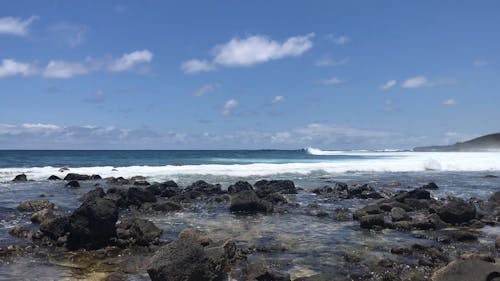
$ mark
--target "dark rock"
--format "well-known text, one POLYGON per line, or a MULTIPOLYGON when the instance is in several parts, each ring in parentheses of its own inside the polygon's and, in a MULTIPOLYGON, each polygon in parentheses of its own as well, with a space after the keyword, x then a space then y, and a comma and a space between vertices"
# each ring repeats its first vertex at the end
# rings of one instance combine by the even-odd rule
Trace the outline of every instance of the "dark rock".
POLYGON ((230 212, 248 213, 267 212, 271 212, 273 208, 272 203, 264 200, 260 199, 254 191, 250 190, 246 190, 233 194, 231 197, 230 212))
POLYGON ((56 240, 61 237, 66 235, 69 230, 70 224, 69 217, 65 216, 58 216, 56 217, 47 219, 41 222, 40 227, 40 231, 46 236, 54 240, 56 240))
POLYGON ((434 190, 436 190, 440 188, 433 182, 431 182, 427 184, 422 186, 423 189, 434 190))
POLYGON ((118 208, 115 202, 111 200, 103 198, 97 198, 83 202, 81 206, 73 212, 70 218, 70 233, 68 237, 68 249, 78 249, 80 248, 93 249, 100 248, 107 245, 112 237, 116 237, 116 228, 115 224, 118 218, 118 208))
POLYGON ((460 256, 461 259, 465 260, 476 259, 492 263, 495 263, 495 257, 490 254, 484 253, 465 253, 460 256))
POLYGON ((265 197, 271 193, 292 194, 297 194, 297 190, 295 186, 293 181, 289 180, 273 180, 269 181, 265 180, 261 180, 254 183, 255 191, 259 197, 265 197))
POLYGON ((289 274, 282 273, 274 271, 266 271, 266 272, 260 275, 255 278, 258 281, 291 281, 290 276, 289 274))
POLYGON ((210 184, 202 180, 199 180, 186 187, 186 192, 193 192, 194 197, 198 197, 202 195, 209 196, 223 194, 220 184, 210 184))
POLYGON ((249 183, 245 181, 239 181, 234 184, 229 186, 228 189, 228 191, 230 194, 235 193, 246 190, 253 190, 253 188, 250 183, 249 183))
POLYGON ((61 180, 61 178, 57 176, 53 175, 52 175, 47 179, 50 180, 61 180))
MULTIPOLYGON (((334 193, 334 189, 332 187, 328 186, 324 186, 320 188, 316 188, 311 191, 311 192, 316 194, 321 195, 327 196, 333 193, 334 193)), ((343 190, 338 190, 341 191, 343 190)))
POLYGON ((161 183, 157 183, 147 186, 146 189, 155 195, 163 197, 172 197, 177 195, 181 193, 181 191, 178 186, 174 181, 166 181, 168 182, 161 183))
POLYGON ((85 175, 73 173, 69 173, 65 176, 64 180, 69 181, 81 181, 90 180, 91 177, 89 175, 85 175))
POLYGON ((394 197, 394 199, 400 202, 404 202, 406 198, 407 199, 420 199, 429 200, 431 199, 430 192, 422 188, 418 188, 410 191, 405 191, 398 194, 394 197))
POLYGON ((140 206, 144 203, 149 202, 155 203, 157 200, 153 193, 152 193, 145 189, 133 187, 132 187, 128 189, 127 194, 127 200, 129 205, 133 205, 140 206))
POLYGON ((410 219, 409 215, 408 215, 404 209, 398 207, 394 207, 391 211, 391 217, 393 222, 402 221, 406 221, 410 219))
POLYGON ((119 223, 116 228, 116 232, 118 239, 125 240, 127 244, 136 245, 147 246, 154 242, 161 236, 162 232, 159 228, 154 225, 151 221, 143 219, 135 218, 130 218, 132 219, 127 219, 119 223))
POLYGON ((353 215, 353 219, 357 220, 362 217, 368 215, 379 214, 383 214, 384 212, 376 205, 368 205, 364 207, 355 211, 353 215))
POLYGON ((116 185, 126 185, 130 184, 130 181, 122 177, 120 177, 116 178, 112 177, 107 179, 108 183, 116 185))
POLYGON ((93 200, 97 198, 103 198, 106 194, 103 189, 99 187, 100 188, 97 188, 88 192, 81 197, 81 201, 84 201, 82 202, 93 200))
POLYGON ((471 259, 469 260, 456 260, 449 263, 449 264, 438 270, 432 275, 432 280, 435 281, 491 281, 498 279, 500 276, 500 265, 495 263, 491 263, 476 259, 471 259))
POLYGON ((109 188, 106 193, 107 194, 103 197, 105 198, 113 201, 118 207, 123 208, 127 206, 127 191, 126 189, 118 188, 109 188))
POLYGON ((320 211, 316 212, 316 216, 319 217, 327 217, 329 216, 328 212, 327 212, 323 210, 318 210, 320 211))
POLYGON ((22 202, 17 206, 17 210, 23 212, 36 212, 47 208, 52 209, 56 206, 54 204, 45 199, 36 199, 32 200, 27 200, 22 202))
POLYGON ((150 184, 150 183, 144 180, 145 181, 134 181, 133 185, 136 186, 149 186, 150 184))
POLYGON ((100 175, 94 174, 90 176, 90 180, 101 180, 102 178, 100 175))
POLYGON ((378 227, 385 227, 386 223, 384 217, 385 216, 381 214, 378 214, 374 215, 366 215, 360 218, 359 219, 360 224, 361 228, 370 229, 372 229, 378 227))
POLYGON ((14 179, 11 181, 16 182, 26 182, 27 180, 27 176, 24 174, 18 174, 20 175, 16 175, 14 179))
POLYGON ((48 219, 52 219, 55 218, 55 215, 52 209, 47 208, 36 212, 31 216, 31 220, 34 224, 35 223, 39 224, 48 219))
POLYGON ((80 186, 79 182, 75 180, 72 180, 68 182, 65 186, 68 188, 79 188, 80 186))
POLYGON ((167 212, 177 211, 182 210, 182 206, 179 203, 168 201, 164 202, 155 203, 152 208, 156 211, 167 212))
POLYGON ((497 235, 495 241, 495 247, 498 249, 500 249, 500 235, 497 235))
POLYGON ((452 240, 462 242, 470 242, 477 241, 478 239, 478 235, 476 232, 470 231, 466 229, 450 229, 443 232, 445 236, 452 240))
POLYGON ((438 208, 437 213, 441 219, 445 222, 454 224, 458 224, 467 222, 475 218, 476 214, 476 210, 474 206, 465 201, 457 198, 450 201, 442 207, 438 208))
POLYGON ((267 197, 262 198, 263 200, 271 202, 274 205, 283 204, 287 204, 288 202, 286 198, 282 195, 278 193, 273 193, 266 196, 267 197))
POLYGON ((30 236, 30 232, 29 231, 26 227, 22 226, 15 226, 9 230, 9 234, 15 237, 20 238, 27 238, 30 236))

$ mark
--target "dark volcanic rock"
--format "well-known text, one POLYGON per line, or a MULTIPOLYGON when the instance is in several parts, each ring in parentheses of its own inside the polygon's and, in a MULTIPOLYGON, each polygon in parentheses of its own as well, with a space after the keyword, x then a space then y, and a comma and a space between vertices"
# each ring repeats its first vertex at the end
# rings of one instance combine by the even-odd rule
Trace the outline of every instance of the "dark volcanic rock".
POLYGON ((85 175, 73 173, 69 173, 65 176, 64 180, 69 181, 82 181, 89 180, 92 178, 88 175, 85 175))
POLYGON ((360 218, 359 219, 360 224, 361 228, 371 229, 379 227, 384 227, 386 224, 384 217, 385 216, 381 214, 377 214, 375 215, 366 215, 360 218))
POLYGON ((79 182, 75 180, 72 180, 68 182, 65 186, 68 188, 79 188, 80 186, 79 182))
POLYGON ((27 238, 30 236, 30 232, 29 231, 26 227, 22 226, 15 226, 9 230, 9 234, 15 237, 20 238, 27 238))
POLYGON ((286 274, 274 271, 266 271, 266 272, 260 275, 255 278, 258 281, 291 281, 290 276, 289 274, 286 274))
POLYGON ((476 214, 476 210, 474 206, 465 201, 457 198, 450 201, 442 207, 438 208, 437 213, 442 220, 448 223, 457 224, 464 223, 469 221, 475 218, 476 214))
POLYGON ((181 233, 179 239, 164 246, 158 250, 152 258, 147 270, 152 281, 162 281, 166 280, 173 281, 210 281, 221 280, 226 267, 234 257, 236 248, 235 243, 230 241, 218 246, 206 245, 200 238, 192 235, 184 235, 181 233))
POLYGON ((273 208, 272 203, 265 200, 260 199, 257 195, 253 190, 246 190, 235 193, 231 196, 230 212, 248 213, 267 212, 271 212, 273 208))
POLYGON ((11 181, 16 182, 26 182, 27 180, 27 176, 24 174, 18 174, 20 175, 16 175, 14 179, 11 181))
POLYGON ((116 231, 118 239, 125 241, 126 244, 135 244, 137 245, 146 246, 154 242, 161 236, 162 232, 159 228, 154 225, 151 221, 143 219, 135 218, 131 218, 123 221, 118 224, 116 231))
POLYGON ((103 189, 99 187, 100 188, 97 188, 88 192, 81 197, 81 201, 85 202, 86 201, 93 200, 96 198, 103 198, 106 194, 103 189))
POLYGON ((57 176, 53 175, 52 175, 47 179, 50 180, 61 180, 61 178, 57 176))
POLYGON ((155 195, 163 197, 172 197, 177 195, 181 193, 181 191, 177 184, 173 181, 167 181, 163 183, 157 183, 147 186, 146 189, 155 195))
POLYGON ((100 175, 94 174, 90 176, 90 180, 101 180, 102 178, 100 175))
POLYGON ((422 186, 423 189, 436 190, 440 188, 433 182, 431 182, 427 184, 422 186))
POLYGON ((68 240, 68 244, 67 245, 69 249, 76 249, 80 248, 95 249, 102 247, 108 244, 111 238, 116 237, 116 228, 115 224, 118 218, 118 208, 115 201, 103 198, 94 198, 96 199, 86 201, 77 209, 73 213, 70 217, 70 224, 68 240))
MULTIPOLYGON (((220 184, 210 184, 202 180, 199 180, 186 187, 185 192, 190 192, 194 194, 208 196, 214 195, 218 195, 223 193, 220 184)), ((197 197, 199 196, 194 196, 197 197)))
POLYGON ((409 215, 408 215, 404 209, 397 207, 395 207, 391 209, 391 217, 393 222, 400 221, 406 221, 410 219, 409 215))
POLYGON ((27 200, 22 202, 17 206, 17 210, 21 211, 22 212, 36 212, 47 208, 52 209, 56 206, 55 205, 47 200, 43 199, 36 199, 32 200, 27 200))
POLYGON ((55 215, 52 209, 47 208, 36 212, 31 216, 31 220, 34 224, 35 223, 39 224, 48 219, 52 219, 55 218, 55 215))
POLYGON ((271 193, 292 194, 297 194, 297 190, 295 186, 293 181, 289 180, 273 180, 269 181, 265 180, 261 180, 254 183, 255 191, 259 197, 265 197, 271 193))
POLYGON ((453 261, 444 267, 436 271, 432 276, 433 281, 479 281, 490 281, 497 280, 500 276, 500 264, 486 262, 478 259, 470 259, 468 260, 459 260, 453 261))
POLYGON ((228 191, 230 194, 235 193, 246 190, 253 190, 253 188, 250 183, 249 183, 245 181, 239 181, 234 184, 229 186, 228 189, 228 191))
POLYGON ((145 189, 133 187, 130 187, 127 192, 127 196, 128 204, 131 205, 141 206, 143 203, 150 202, 156 202, 157 200, 153 193, 145 189))
POLYGON ((427 200, 431 199, 430 192, 422 188, 418 188, 410 191, 405 191, 398 194, 392 199, 394 199, 400 202, 404 202, 407 199, 422 199, 427 200))
POLYGON ((116 177, 112 177, 107 179, 108 183, 116 185, 125 185, 130 184, 130 182, 129 180, 122 177, 114 178, 116 177))
POLYGON ((61 237, 65 236, 69 230, 70 224, 69 217, 65 216, 57 216, 59 217, 50 218, 46 219, 40 223, 40 231, 45 235, 49 237, 54 240, 56 240, 61 237))
POLYGON ((170 201, 166 201, 164 202, 159 202, 154 204, 152 208, 156 211, 167 212, 177 211, 182 210, 182 206, 178 203, 170 201))

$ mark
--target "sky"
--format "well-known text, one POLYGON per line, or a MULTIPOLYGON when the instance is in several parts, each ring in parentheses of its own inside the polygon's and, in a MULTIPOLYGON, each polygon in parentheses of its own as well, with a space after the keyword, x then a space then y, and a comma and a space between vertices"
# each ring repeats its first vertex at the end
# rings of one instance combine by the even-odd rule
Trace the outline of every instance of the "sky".
POLYGON ((0 149, 294 149, 308 147, 327 149, 405 149, 421 145, 448 144, 500 130, 500 1, 133 1, 20 1, 0 1, 0 149))

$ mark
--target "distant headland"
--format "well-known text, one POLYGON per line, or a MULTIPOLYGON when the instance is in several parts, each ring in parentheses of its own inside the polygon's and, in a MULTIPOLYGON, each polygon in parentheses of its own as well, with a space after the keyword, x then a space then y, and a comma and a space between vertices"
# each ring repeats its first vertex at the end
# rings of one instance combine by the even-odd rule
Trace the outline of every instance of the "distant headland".
POLYGON ((425 152, 436 152, 434 151, 443 152, 470 152, 493 151, 500 151, 500 133, 486 135, 463 142, 459 142, 452 145, 442 146, 435 146, 415 147, 412 151, 425 152))

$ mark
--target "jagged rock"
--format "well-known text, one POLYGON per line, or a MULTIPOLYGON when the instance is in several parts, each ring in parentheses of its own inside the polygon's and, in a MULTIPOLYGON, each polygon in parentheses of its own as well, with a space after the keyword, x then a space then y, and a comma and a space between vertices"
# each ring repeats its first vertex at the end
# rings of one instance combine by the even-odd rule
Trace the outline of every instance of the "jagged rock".
POLYGON ((86 201, 93 200, 96 198, 103 198, 106 194, 102 188, 99 187, 95 189, 88 192, 81 197, 81 201, 85 202, 86 201))
POLYGON ((65 236, 69 230, 70 224, 70 222, 69 217, 65 216, 56 216, 58 217, 50 218, 46 219, 41 222, 40 227, 40 231, 46 236, 54 240, 56 240, 63 236, 65 236))
POLYGON ((454 224, 458 224, 467 222, 475 218, 476 214, 476 210, 474 206, 465 201, 457 198, 450 201, 445 205, 438 208, 437 213, 441 219, 445 222, 454 224))
POLYGON ((162 230, 155 226, 151 221, 143 219, 137 218, 130 218, 132 219, 127 219, 121 222, 117 225, 116 231, 118 239, 124 240, 128 244, 134 244, 143 246, 147 246, 152 243, 160 237, 162 233, 162 230))
POLYGON ((391 217, 393 222, 402 221, 406 221, 410 219, 409 215, 408 215, 404 209, 397 207, 395 207, 391 209, 391 217))
POLYGON ((127 194, 127 200, 129 205, 133 205, 140 206, 144 203, 149 202, 155 203, 157 200, 153 193, 145 189, 133 187, 132 187, 128 189, 127 194))
POLYGON ((9 234, 15 237, 20 238, 27 238, 30 236, 30 232, 29 231, 26 227, 22 226, 15 226, 9 230, 9 234))
POLYGON ((17 210, 18 210, 22 212, 36 212, 47 208, 52 209, 56 206, 55 205, 49 201, 44 199, 35 199, 31 200, 27 200, 22 202, 17 206, 17 210))
POLYGON ((181 193, 181 191, 177 184, 173 181, 167 181, 163 183, 157 183, 147 186, 146 189, 155 195, 158 195, 162 197, 172 197, 181 193))
POLYGON ((245 181, 239 181, 234 184, 229 186, 228 188, 228 192, 231 194, 246 190, 253 190, 253 188, 250 183, 249 183, 245 181))
POLYGON ((65 186, 68 188, 79 188, 80 186, 79 182, 75 180, 72 180, 68 182, 65 186))
POLYGON ((108 183, 116 185, 125 185, 130 184, 130 181, 122 177, 120 177, 116 178, 112 177, 107 179, 108 183))
POLYGON ((20 175, 16 175, 14 179, 11 181, 16 182, 26 182, 27 180, 27 176, 24 174, 18 174, 20 175))
POLYGON ((217 195, 223 194, 220 184, 210 184, 202 180, 200 180, 193 183, 185 188, 185 192, 195 194, 194 198, 195 197, 199 197, 196 195, 202 195, 206 196, 217 195))
POLYGON ((52 175, 47 179, 50 180, 61 180, 61 178, 57 176, 53 175, 52 175))
POLYGON ((55 215, 52 209, 48 208, 35 212, 31 217, 31 221, 34 223, 35 223, 39 224, 48 219, 52 219, 55 218, 55 215))
POLYGON ((231 196, 230 212, 246 213, 269 212, 272 212, 273 207, 271 202, 266 201, 259 198, 256 193, 252 190, 246 190, 235 193, 231 196))
POLYGON ((386 223, 384 217, 384 215, 380 214, 376 214, 374 215, 366 215, 360 218, 359 219, 360 224, 361 228, 371 229, 379 227, 385 227, 386 223))

